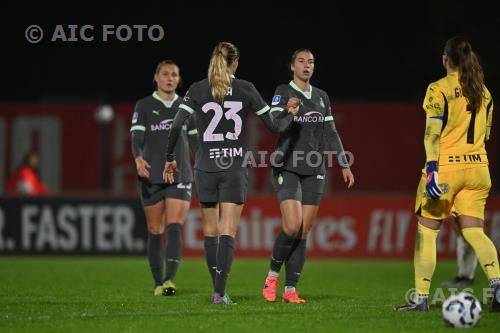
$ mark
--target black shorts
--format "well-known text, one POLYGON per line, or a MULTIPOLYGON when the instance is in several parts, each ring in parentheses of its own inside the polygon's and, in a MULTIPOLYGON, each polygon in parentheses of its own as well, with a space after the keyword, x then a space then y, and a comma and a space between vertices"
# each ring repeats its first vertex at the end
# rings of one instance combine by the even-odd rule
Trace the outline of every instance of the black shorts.
POLYGON ((139 192, 141 200, 143 206, 148 206, 153 205, 165 199, 171 198, 183 200, 187 201, 191 201, 192 183, 177 183, 169 184, 165 183, 161 184, 153 184, 147 181, 140 180, 138 184, 139 192))
POLYGON ((248 171, 246 168, 239 170, 224 171, 218 172, 208 172, 196 169, 195 169, 194 173, 197 193, 200 203, 216 203, 225 202, 241 204, 245 201, 248 188, 248 171))
POLYGON ((301 175, 287 170, 273 169, 271 175, 273 188, 276 193, 279 204, 280 203, 285 200, 295 200, 299 201, 304 205, 320 205, 321 197, 324 192, 325 184, 326 184, 324 175, 301 175))

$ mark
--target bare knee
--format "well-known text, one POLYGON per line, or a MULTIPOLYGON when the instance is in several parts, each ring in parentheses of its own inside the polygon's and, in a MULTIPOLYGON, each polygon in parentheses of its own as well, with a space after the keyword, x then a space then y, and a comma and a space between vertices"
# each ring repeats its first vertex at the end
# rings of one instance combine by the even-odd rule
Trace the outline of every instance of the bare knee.
POLYGON ((442 220, 436 220, 427 218, 417 215, 417 219, 419 223, 425 227, 435 230, 439 230, 442 220))
POLYGON ((217 221, 204 221, 203 224, 203 232, 204 236, 210 237, 214 237, 218 236, 218 232, 217 221))
POLYGON ((293 220, 284 221, 283 228, 286 234, 291 235, 289 236, 294 236, 298 234, 300 230, 301 226, 301 221, 297 219, 293 219, 293 220))
POLYGON ((484 226, 484 221, 481 219, 477 217, 470 216, 464 215, 459 215, 458 218, 459 223, 461 229, 468 228, 478 227, 483 228, 484 226))
POLYGON ((151 234, 163 234, 165 229, 163 225, 148 225, 148 232, 151 234))

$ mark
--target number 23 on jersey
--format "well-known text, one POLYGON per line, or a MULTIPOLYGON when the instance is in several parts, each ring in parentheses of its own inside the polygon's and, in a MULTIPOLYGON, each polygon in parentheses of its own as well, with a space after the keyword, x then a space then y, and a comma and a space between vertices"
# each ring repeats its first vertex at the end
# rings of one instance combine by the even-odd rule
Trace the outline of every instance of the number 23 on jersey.
POLYGON ((223 107, 217 103, 213 102, 206 103, 202 108, 202 112, 207 113, 210 111, 214 111, 214 115, 203 134, 203 141, 207 142, 212 141, 224 141, 225 139, 232 140, 238 140, 239 135, 241 134, 242 126, 242 118, 237 113, 242 110, 243 106, 242 102, 238 101, 224 101, 223 107), (213 133, 219 124, 223 116, 228 120, 232 120, 234 123, 234 131, 228 131, 225 135, 222 133, 213 133))

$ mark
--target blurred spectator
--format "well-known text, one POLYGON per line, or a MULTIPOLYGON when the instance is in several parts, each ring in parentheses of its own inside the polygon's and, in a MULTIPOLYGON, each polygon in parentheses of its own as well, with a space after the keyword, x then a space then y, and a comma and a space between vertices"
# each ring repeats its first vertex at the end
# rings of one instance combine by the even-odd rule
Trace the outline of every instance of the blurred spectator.
POLYGON ((49 193, 49 190, 39 177, 38 173, 39 159, 38 154, 34 151, 30 151, 23 159, 22 163, 17 169, 14 175, 7 179, 6 186, 6 192, 9 194, 20 194, 34 196, 45 195, 49 193))

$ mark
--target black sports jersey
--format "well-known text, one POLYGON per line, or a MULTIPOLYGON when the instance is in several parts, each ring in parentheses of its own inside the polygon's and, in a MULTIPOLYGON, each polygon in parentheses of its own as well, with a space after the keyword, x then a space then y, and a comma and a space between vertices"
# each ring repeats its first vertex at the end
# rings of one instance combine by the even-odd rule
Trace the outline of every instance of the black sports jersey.
MULTIPOLYGON (((325 175, 325 170, 323 154, 327 144, 331 145, 337 156, 344 156, 344 152, 342 144, 335 127, 331 110, 331 106, 329 98, 326 92, 311 85, 309 92, 302 92, 298 86, 292 81, 288 84, 278 85, 273 98, 270 112, 273 114, 283 112, 289 98, 296 97, 301 100, 299 111, 294 117, 292 125, 285 131, 281 133, 278 141, 276 151, 283 155, 283 169, 288 170, 303 175, 325 175)), ((346 166, 344 157, 343 163, 338 163, 344 167, 346 166)))
POLYGON ((196 153, 195 168, 209 172, 233 170, 245 167, 247 149, 245 136, 245 120, 248 112, 253 111, 264 121, 267 127, 274 131, 281 132, 289 126, 293 118, 291 114, 277 118, 271 118, 269 111, 270 109, 252 83, 244 80, 233 78, 231 85, 221 105, 214 101, 208 79, 197 82, 191 86, 179 107, 180 109, 175 118, 169 138, 169 145, 167 151, 167 160, 174 160, 173 148, 176 143, 176 131, 190 114, 195 114, 195 119, 199 140, 199 147, 196 153))
MULTIPOLYGON (((168 136, 177 110, 182 99, 176 95, 173 101, 164 101, 154 92, 151 96, 145 97, 137 102, 135 108, 132 118, 132 125, 130 130, 132 134, 132 149, 134 158, 140 155, 151 165, 149 181, 154 184, 164 183, 163 176, 163 172, 166 159, 166 151, 168 136)), ((193 178, 189 152, 188 137, 196 137, 196 130, 192 119, 187 126, 183 126, 181 133, 181 142, 177 145, 175 150, 178 157, 178 166, 179 172, 175 174, 175 182, 192 182, 193 178)))

